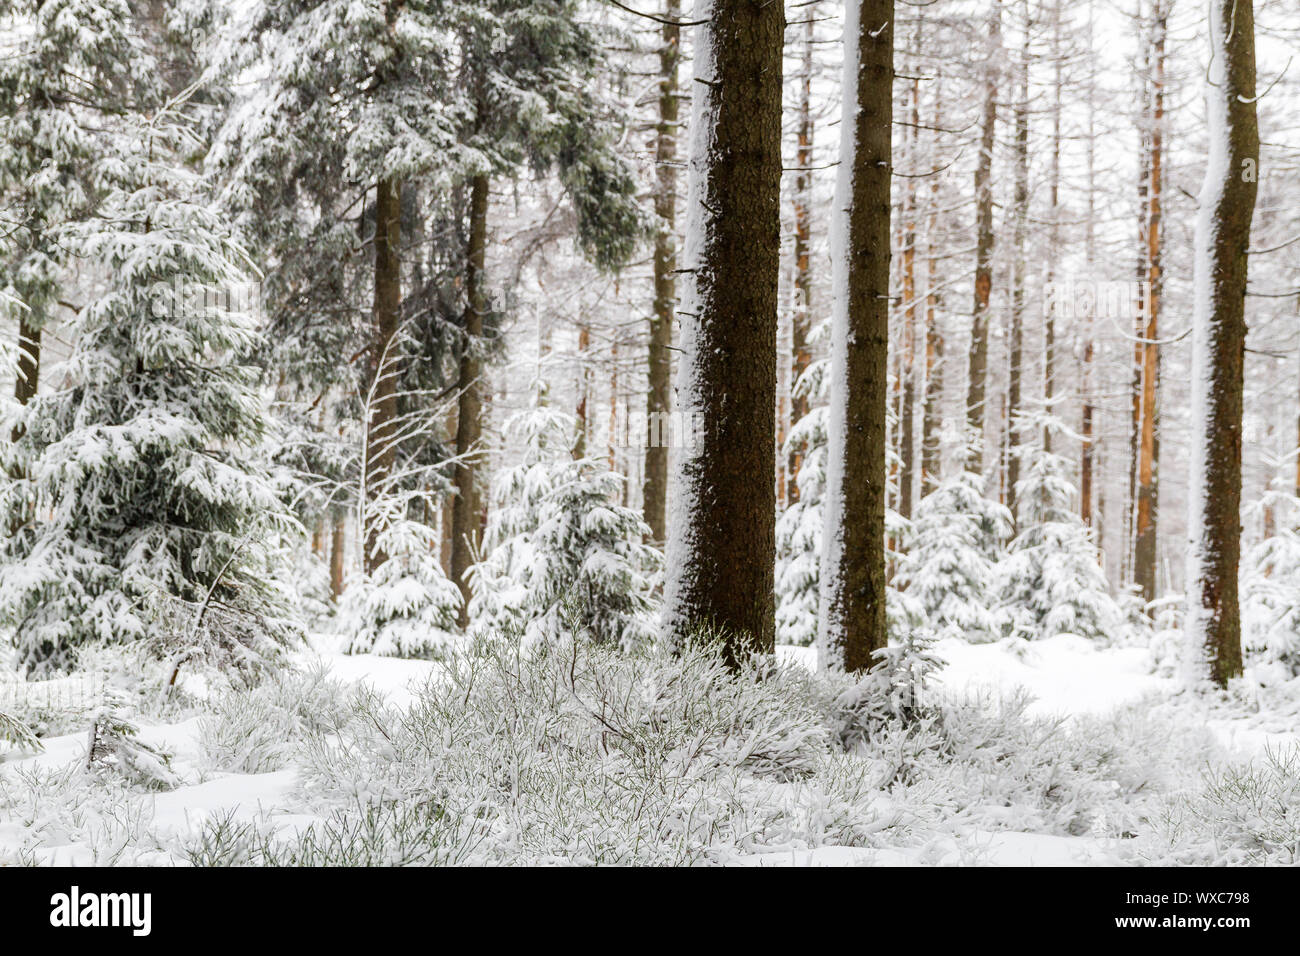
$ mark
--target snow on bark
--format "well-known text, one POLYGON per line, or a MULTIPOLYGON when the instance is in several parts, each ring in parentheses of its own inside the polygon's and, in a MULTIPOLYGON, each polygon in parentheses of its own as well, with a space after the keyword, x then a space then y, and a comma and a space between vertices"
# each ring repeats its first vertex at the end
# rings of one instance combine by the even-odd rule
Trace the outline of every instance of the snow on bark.
POLYGON ((728 657, 734 660, 739 641, 751 641, 758 650, 772 648, 774 623, 773 594, 776 337, 779 257, 781 78, 784 18, 781 4, 755 4, 747 0, 699 0, 694 19, 703 22, 696 30, 685 265, 678 395, 684 417, 695 429, 675 471, 665 621, 670 637, 679 641, 701 625, 719 628, 728 635, 728 657))
POLYGON ((1255 105, 1255 64, 1251 0, 1214 0, 1210 10, 1211 61, 1207 73, 1207 106, 1210 150, 1199 206, 1195 243, 1192 455, 1189 484, 1189 545, 1187 573, 1186 666, 1189 677, 1223 683, 1241 672, 1240 620, 1238 603, 1243 383, 1247 250, 1256 194, 1259 139, 1255 105))
POLYGON ((892 0, 850 0, 846 7, 841 149, 832 240, 834 251, 830 397, 818 656, 820 668, 853 671, 870 668, 874 651, 886 645, 884 542, 886 358, 888 337, 893 20, 892 0))

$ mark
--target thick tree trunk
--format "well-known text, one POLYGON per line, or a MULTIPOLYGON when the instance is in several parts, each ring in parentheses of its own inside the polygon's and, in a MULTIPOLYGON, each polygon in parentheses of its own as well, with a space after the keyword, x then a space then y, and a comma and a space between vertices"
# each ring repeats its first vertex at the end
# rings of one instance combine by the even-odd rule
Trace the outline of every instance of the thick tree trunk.
POLYGON ((820 667, 853 672, 867 669, 874 663, 873 652, 886 646, 886 586, 884 546, 887 367, 890 264, 890 203, 894 9, 892 0, 849 0, 846 10, 844 94, 836 216, 835 281, 831 354, 832 392, 829 427, 824 546, 821 568, 818 654, 820 667))
MULTIPOLYGON (((817 18, 814 5, 810 5, 804 12, 806 18, 802 55, 796 161, 797 168, 794 195, 794 268, 795 305, 792 320, 792 388, 796 386, 812 360, 809 339, 811 330, 812 278, 810 254, 811 246, 813 131, 811 84, 813 68, 814 25, 817 18)), ((809 395, 794 388, 791 404, 790 421, 792 426, 800 421, 809 411, 809 395)), ((787 464, 788 474, 795 480, 802 462, 802 455, 792 453, 787 464)), ((791 505, 799 500, 799 488, 793 479, 787 489, 787 500, 791 505)))
POLYGON ((1162 185, 1163 113, 1163 88, 1167 15, 1157 0, 1154 11, 1153 62, 1149 171, 1147 192, 1146 237, 1146 291, 1145 326, 1141 335, 1141 415, 1139 429, 1136 510, 1134 538, 1134 581, 1146 602, 1155 601, 1157 564, 1158 398, 1159 358, 1157 345, 1162 279, 1161 189, 1162 185))
POLYGON ((376 214, 374 276, 374 299, 369 360, 371 391, 365 462, 365 482, 368 505, 364 510, 367 526, 363 529, 366 573, 372 573, 388 559, 380 544, 383 516, 379 501, 392 491, 388 487, 396 457, 395 431, 397 415, 397 358, 392 347, 401 319, 400 236, 401 204, 401 184, 393 178, 379 181, 376 191, 376 214))
POLYGON ((467 306, 465 320, 465 339, 460 362, 458 384, 459 393, 456 438, 456 453, 459 459, 454 475, 455 495, 452 510, 452 533, 451 578, 460 588, 463 599, 459 620, 461 627, 468 625, 469 583, 466 576, 479 535, 481 515, 474 460, 481 433, 481 364, 477 351, 483 331, 487 305, 484 284, 489 198, 489 178, 479 174, 471 182, 469 229, 466 269, 467 306))
POLYGON ((976 263, 969 360, 968 388, 966 406, 968 441, 967 469, 978 474, 983 471, 983 450, 988 354, 988 317, 992 280, 992 262, 994 253, 992 171, 996 129, 1000 32, 1000 0, 992 0, 988 26, 988 46, 985 67, 985 85, 980 147, 975 174, 976 228, 976 263))
POLYGON ((774 644, 775 460, 776 338, 780 240, 781 108, 784 18, 782 4, 749 0, 698 2, 694 68, 691 167, 685 264, 689 278, 681 326, 683 341, 677 387, 683 414, 694 428, 692 447, 681 454, 676 472, 673 519, 670 523, 665 617, 667 630, 679 644, 702 625, 722 630, 726 657, 735 663, 750 649, 770 653, 774 644))
POLYGON ((1211 60, 1207 76, 1208 127, 1210 150, 1197 220, 1195 246, 1192 459, 1190 490, 1187 635, 1192 650, 1203 663, 1198 672, 1221 686, 1242 671, 1241 630, 1238 600, 1242 434, 1243 372, 1246 330, 1244 313, 1250 231, 1257 191, 1259 136, 1255 105, 1256 85, 1252 0, 1213 0, 1210 7, 1211 60))
MULTIPOLYGON (((676 221, 677 189, 677 142, 679 109, 678 68, 681 55, 679 25, 664 24, 660 49, 659 120, 656 136, 657 187, 654 202, 659 227, 656 235, 654 253, 654 314, 650 321, 648 355, 649 377, 646 448, 644 459, 643 514, 653 542, 662 546, 666 538, 666 509, 669 461, 669 426, 671 411, 671 366, 672 326, 677 295, 676 282, 677 254, 676 221)), ((680 19, 681 0, 667 0, 664 19, 672 21, 680 19)))

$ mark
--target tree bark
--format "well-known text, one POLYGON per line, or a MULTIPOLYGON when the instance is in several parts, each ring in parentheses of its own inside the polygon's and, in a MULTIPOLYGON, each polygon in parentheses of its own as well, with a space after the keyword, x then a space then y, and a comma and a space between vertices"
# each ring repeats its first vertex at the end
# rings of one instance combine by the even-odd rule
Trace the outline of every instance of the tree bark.
POLYGON ((1018 98, 1014 114, 1015 136, 1014 147, 1015 163, 1013 201, 1013 239, 1012 294, 1009 337, 1009 374, 1004 426, 1006 447, 1006 492, 1007 506, 1013 516, 1017 515, 1017 486, 1020 474, 1020 421, 1022 389, 1023 334, 1026 293, 1026 247, 1029 197, 1028 178, 1028 135, 1030 30, 1032 26, 1028 0, 1021 0, 1025 33, 1017 69, 1018 98))
POLYGON ((844 96, 836 215, 835 284, 831 351, 832 397, 828 437, 824 548, 821 567, 818 654, 820 667, 851 672, 866 670, 874 664, 873 652, 886 646, 886 583, 884 547, 887 368, 890 265, 890 203, 894 9, 892 0, 849 0, 846 10, 844 96))
POLYGON ((467 308, 465 318, 465 340, 461 354, 458 382, 459 393, 456 438, 456 452, 458 459, 454 474, 455 496, 452 509, 452 537, 451 578, 459 586, 463 599, 458 621, 463 629, 468 623, 468 606, 471 595, 466 573, 471 564, 480 529, 481 512, 476 479, 476 463, 474 459, 481 434, 481 363, 477 352, 479 340, 482 336, 487 305, 484 283, 489 197, 489 180, 486 174, 474 176, 471 184, 466 271, 467 308))
MULTIPOLYGON (((915 359, 917 314, 916 251, 916 178, 909 178, 905 183, 903 244, 902 248, 903 268, 902 294, 904 302, 901 350, 901 378, 902 393, 899 417, 900 436, 899 443, 900 466, 898 512, 905 519, 912 518, 915 465, 915 447, 914 414, 916 395, 915 359)), ((916 78, 912 80, 910 112, 911 133, 908 138, 909 165, 915 165, 918 155, 920 81, 916 78)), ((921 46, 918 27, 916 45, 918 52, 921 46)))
POLYGON ((371 574, 388 559, 380 544, 383 516, 378 503, 386 493, 396 458, 395 427, 397 416, 397 357, 391 348, 401 320, 400 233, 401 205, 401 184, 392 177, 379 181, 376 191, 374 294, 369 365, 371 392, 365 462, 365 484, 369 507, 365 508, 366 526, 363 530, 365 545, 365 571, 371 574))
POLYGON ((345 530, 345 519, 341 516, 335 516, 332 521, 330 565, 331 594, 336 601, 341 597, 344 591, 345 530))
POLYGON ((1257 191, 1259 136, 1255 104, 1256 84, 1252 0, 1213 0, 1210 6, 1211 61, 1207 76, 1208 130, 1211 145, 1196 227, 1195 262, 1192 467, 1189 494, 1192 540, 1189 552, 1187 635, 1193 650, 1204 664, 1199 673, 1222 686, 1242 671, 1241 630, 1238 600, 1244 350, 1246 333, 1244 313, 1250 231, 1257 191))
MULTIPOLYGON (((938 216, 940 197, 940 178, 934 175, 931 179, 927 231, 926 320, 925 329, 925 388, 922 418, 922 496, 939 486, 941 478, 941 440, 943 387, 943 363, 944 343, 943 332, 938 323, 938 310, 940 303, 938 288, 938 216)), ((942 93, 936 86, 932 124, 937 132, 940 127, 942 93)))
POLYGON ((1163 113, 1163 91, 1167 14, 1157 0, 1153 10, 1154 24, 1151 93, 1151 121, 1146 223, 1146 291, 1145 326, 1141 335, 1141 416, 1139 428, 1136 510, 1134 541, 1134 581, 1146 602, 1155 601, 1157 564, 1158 398, 1159 356, 1157 344, 1162 285, 1161 189, 1162 185, 1163 113))
MULTIPOLYGON (((658 105, 659 121, 656 136, 657 187, 653 200, 658 223, 654 252, 654 314, 650 321, 648 355, 649 385, 647 400, 647 429, 643 489, 643 514, 653 542, 662 547, 666 538, 666 509, 669 461, 668 433, 671 411, 671 366, 672 326, 677 295, 676 282, 677 256, 676 221, 677 187, 677 137, 679 114, 678 70, 681 56, 680 27, 675 23, 664 23, 659 54, 660 76, 658 105)), ((665 19, 672 22, 681 18, 681 0, 666 0, 665 19)))
POLYGON ((678 645, 703 625, 720 629, 725 658, 734 665, 749 651, 770 652, 774 646, 775 466, 776 338, 780 240, 781 110, 784 17, 782 4, 740 0, 715 0, 697 6, 706 21, 696 29, 686 264, 689 281, 682 316, 678 392, 684 417, 692 423, 693 445, 679 456, 669 537, 665 627, 678 645))
POLYGON ((988 315, 992 281, 992 264, 994 248, 993 217, 993 197, 991 181, 997 114, 997 93, 1000 34, 1000 0, 992 0, 988 26, 988 47, 985 68, 985 84, 980 149, 975 173, 976 229, 976 264, 970 345, 968 387, 966 406, 968 440, 967 469, 978 474, 983 471, 983 449, 988 353, 988 315))

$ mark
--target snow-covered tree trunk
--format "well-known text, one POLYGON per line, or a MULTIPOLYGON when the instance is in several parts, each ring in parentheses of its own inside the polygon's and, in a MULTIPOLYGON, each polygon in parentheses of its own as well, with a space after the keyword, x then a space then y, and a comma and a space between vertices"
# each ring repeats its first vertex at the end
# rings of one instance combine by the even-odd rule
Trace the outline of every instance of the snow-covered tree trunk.
POLYGON ((1134 581, 1147 603, 1156 599, 1158 442, 1157 434, 1159 358, 1157 341, 1162 288, 1162 228, 1161 213, 1165 48, 1168 12, 1157 2, 1153 8, 1152 69, 1150 111, 1150 145, 1145 224, 1146 254, 1146 306, 1144 313, 1145 327, 1140 329, 1141 414, 1139 428, 1135 526, 1134 533, 1134 581))
POLYGON ((712 625, 727 632, 727 656, 734 661, 742 651, 739 641, 770 651, 774 641, 775 465, 775 382, 778 291, 782 57, 784 18, 782 4, 747 0, 698 0, 694 19, 703 21, 696 31, 685 269, 688 277, 682 315, 678 393, 683 417, 695 431, 676 468, 673 511, 670 521, 665 622, 670 635, 679 641, 699 626, 712 625))
MULTIPOLYGON (((654 198, 655 213, 658 220, 654 251, 654 313, 650 321, 648 355, 649 377, 647 401, 648 432, 644 464, 643 515, 651 530, 652 541, 662 544, 666 536, 666 509, 669 461, 667 425, 671 411, 671 362, 672 326, 677 300, 677 239, 676 235, 678 115, 679 111, 678 66, 681 57, 680 26, 674 21, 663 25, 659 61, 660 71, 658 104, 659 122, 656 134, 656 190, 654 198)), ((680 18, 681 0, 666 0, 665 20, 675 21, 680 18)))
POLYGON ((846 12, 841 152, 835 204, 831 362, 832 386, 828 435, 828 460, 818 642, 819 667, 857 672, 871 667, 873 651, 886 646, 885 508, 886 484, 885 470, 890 241, 891 148, 894 16, 892 0, 848 0, 846 12))
POLYGON ((484 287, 489 197, 489 178, 481 173, 473 178, 471 187, 466 277, 468 302, 458 383, 459 394, 456 439, 457 464, 454 475, 456 494, 452 509, 451 578, 461 589, 463 601, 459 624, 463 627, 468 624, 468 605, 472 594, 465 573, 472 564, 472 548, 477 539, 479 527, 479 502, 475 463, 472 457, 480 439, 482 406, 480 391, 481 363, 475 350, 482 335, 487 308, 484 287))
MULTIPOLYGON (((370 416, 366 445, 365 486, 371 500, 383 495, 396 459, 395 429, 397 416, 397 369, 393 352, 394 341, 401 319, 401 269, 400 250, 401 184, 394 179, 385 178, 377 185, 374 246, 374 297, 372 317, 369 367, 371 398, 368 403, 370 416)), ((378 541, 382 531, 379 508, 366 508, 367 525, 362 531, 365 544, 365 570, 370 574, 388 559, 378 541)))
POLYGON ((1206 80, 1210 153, 1199 203, 1195 245, 1192 459, 1189 493, 1188 609, 1186 627, 1190 658, 1198 676, 1222 685, 1242 670, 1241 627, 1238 600, 1244 351, 1246 331, 1244 318, 1249 238, 1257 191, 1259 136, 1255 105, 1256 83, 1252 0, 1214 0, 1210 7, 1211 59, 1206 80))
POLYGON ((992 7, 989 15, 981 137, 974 182, 976 206, 976 265, 969 358, 966 421, 969 442, 968 468, 977 474, 982 471, 988 349, 988 315, 992 282, 992 263, 994 249, 992 171, 997 114, 998 82, 998 61, 1001 29, 1000 0, 991 0, 992 7))

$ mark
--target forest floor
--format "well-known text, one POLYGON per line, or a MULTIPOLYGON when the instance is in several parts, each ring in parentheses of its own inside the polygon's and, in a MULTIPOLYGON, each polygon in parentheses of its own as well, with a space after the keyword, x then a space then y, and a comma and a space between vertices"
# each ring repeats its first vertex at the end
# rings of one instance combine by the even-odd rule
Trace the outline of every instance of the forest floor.
MULTIPOLYGON (((701 841, 705 848, 671 861, 769 865, 1048 865, 1294 862, 1300 850, 1300 679, 1269 687, 1247 682, 1218 697, 1182 692, 1172 676, 1162 676, 1146 648, 1099 648, 1080 639, 1064 636, 1039 642, 1006 641, 978 646, 948 639, 936 647, 945 664, 931 693, 948 729, 894 734, 840 755, 833 771, 816 770, 808 784, 764 781, 752 775, 731 778, 726 799, 743 803, 748 827, 739 837, 732 815, 701 841), (778 805, 785 816, 778 828, 764 814, 778 805), (859 771, 865 775, 849 788, 841 780, 859 771)), ((329 782, 319 754, 287 746, 297 724, 276 728, 279 718, 348 687, 400 722, 439 679, 439 663, 336 653, 325 638, 293 660, 305 683, 279 697, 204 704, 207 689, 191 680, 189 706, 138 721, 139 739, 167 757, 167 784, 142 785, 86 772, 87 732, 46 737, 37 755, 0 749, 0 864, 73 865, 254 862, 246 853, 253 837, 284 842, 330 825, 329 782)), ((545 862, 642 861, 636 850, 579 850, 587 836, 569 833, 545 862)), ((378 787, 362 763, 332 768, 353 800, 378 787)), ((385 832, 376 862, 431 861, 385 832)), ((326 844, 371 839, 354 833, 313 840, 312 861, 340 862, 326 844)), ((405 759, 401 744, 363 707, 379 731, 366 746, 395 749, 391 764, 405 759)), ((783 647, 779 655, 796 670, 812 664, 812 648, 783 647)), ((509 849, 479 858, 466 844, 465 855, 433 862, 512 862, 509 849)), ((538 853, 520 851, 520 860, 538 862, 538 853)), ((666 862, 661 851, 645 861, 666 862)))

